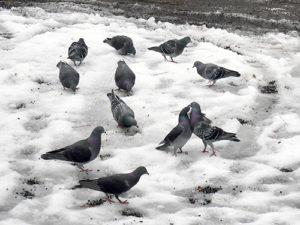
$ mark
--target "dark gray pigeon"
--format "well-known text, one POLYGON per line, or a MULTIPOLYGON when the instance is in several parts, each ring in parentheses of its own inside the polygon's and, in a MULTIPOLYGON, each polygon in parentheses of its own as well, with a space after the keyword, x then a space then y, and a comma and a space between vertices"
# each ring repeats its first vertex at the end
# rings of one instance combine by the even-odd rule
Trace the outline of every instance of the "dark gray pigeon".
POLYGON ((166 60, 167 60, 166 56, 170 56, 172 62, 176 63, 173 59, 173 57, 177 57, 177 56, 182 54, 183 51, 187 44, 191 42, 191 41, 190 37, 185 37, 183 38, 178 40, 176 39, 170 40, 156 47, 151 47, 147 49, 152 50, 161 53, 165 59, 166 60))
POLYGON ((131 91, 131 90, 135 83, 135 75, 133 72, 124 61, 120 60, 118 63, 118 66, 115 73, 115 82, 118 88, 118 90, 122 89, 128 92, 131 91))
POLYGON ((122 201, 119 199, 119 195, 129 190, 138 183, 138 182, 140 178, 143 174, 149 174, 146 169, 145 167, 141 166, 134 170, 133 172, 124 174, 118 174, 110 176, 92 180, 80 180, 79 183, 80 185, 75 186, 74 189, 79 188, 87 188, 103 192, 106 194, 106 199, 109 203, 113 203, 115 201, 110 200, 108 194, 113 194, 116 198, 121 204, 128 204, 128 200, 122 201))
POLYGON ((77 85, 78 85, 79 81, 79 73, 69 65, 67 63, 60 61, 57 65, 57 66, 59 69, 59 79, 64 88, 69 88, 75 93, 77 85))
POLYGON ((226 78, 231 76, 234 77, 240 77, 240 73, 237 72, 232 70, 227 69, 211 63, 205 64, 199 61, 195 61, 194 64, 193 68, 196 67, 197 69, 198 74, 205 79, 206 79, 213 83, 209 85, 209 87, 214 86, 214 85, 218 79, 226 78))
POLYGON ((213 126, 206 122, 201 113, 198 109, 196 105, 192 103, 191 105, 192 109, 191 116, 191 126, 194 134, 200 138, 202 139, 204 146, 204 150, 201 152, 207 152, 206 149, 208 144, 212 148, 213 154, 212 152, 211 156, 216 156, 216 154, 214 150, 214 147, 213 142, 217 141, 226 140, 237 142, 241 141, 236 137, 236 134, 226 132, 220 128, 213 126))
POLYGON ((69 48, 68 51, 68 59, 71 59, 76 67, 76 61, 79 61, 78 67, 79 66, 87 55, 88 53, 88 48, 86 44, 85 43, 83 38, 80 38, 78 42, 73 42, 69 48))
POLYGON ((135 55, 136 53, 136 51, 133 44, 132 39, 128 37, 123 35, 119 35, 111 38, 106 38, 103 42, 108 44, 113 47, 117 50, 119 54, 124 55, 131 54, 135 55))
POLYGON ((111 108, 114 119, 117 121, 119 127, 130 128, 128 127, 134 126, 138 127, 137 122, 135 119, 133 110, 122 100, 116 95, 115 95, 113 89, 112 92, 107 94, 108 97, 111 103, 111 108))
POLYGON ((95 159, 98 155, 100 151, 101 147, 101 134, 106 132, 102 126, 97 126, 92 132, 90 136, 86 139, 81 140, 71 145, 67 146, 63 148, 48 152, 42 155, 41 156, 42 159, 49 160, 60 160, 67 161, 71 162, 77 166, 81 169, 81 172, 86 172, 87 174, 89 170, 84 170, 84 169, 83 165, 95 159))
MULTIPOLYGON (((164 150, 168 151, 173 150, 173 155, 177 156, 176 152, 178 148, 181 151, 178 153, 183 153, 182 148, 187 142, 190 138, 192 134, 192 132, 190 122, 188 115, 188 113, 190 110, 190 106, 186 106, 188 107, 183 108, 180 113, 179 116, 179 121, 178 125, 169 132, 169 133, 160 144, 161 145, 155 148, 159 150, 164 150)), ((186 151, 185 154, 187 154, 186 151)))

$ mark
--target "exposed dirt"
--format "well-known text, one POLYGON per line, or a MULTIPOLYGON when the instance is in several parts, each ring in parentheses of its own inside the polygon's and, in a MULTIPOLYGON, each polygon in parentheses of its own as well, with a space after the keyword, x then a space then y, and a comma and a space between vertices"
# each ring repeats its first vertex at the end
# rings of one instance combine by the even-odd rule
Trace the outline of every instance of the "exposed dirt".
POLYGON ((205 24, 209 27, 215 27, 236 30, 259 32, 273 31, 288 32, 293 30, 300 31, 300 0, 217 0, 213 1, 209 0, 120 0, 116 1, 106 0, 66 0, 62 1, 54 0, 31 0, 27 1, 19 0, 12 0, 8 1, 2 0, 0 3, 0 7, 25 6, 37 6, 49 11, 57 11, 72 10, 88 12, 95 11, 105 13, 111 13, 115 15, 122 15, 127 17, 142 18, 147 19, 153 16, 157 20, 180 24, 190 23, 189 24, 201 25, 205 24), (56 6, 49 7, 50 3, 56 6))

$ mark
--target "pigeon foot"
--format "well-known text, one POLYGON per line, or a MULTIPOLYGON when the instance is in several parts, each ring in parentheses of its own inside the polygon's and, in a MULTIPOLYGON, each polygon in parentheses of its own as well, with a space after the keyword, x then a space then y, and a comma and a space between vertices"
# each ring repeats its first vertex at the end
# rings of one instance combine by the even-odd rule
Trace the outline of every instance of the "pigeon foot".
POLYGON ((216 158, 216 153, 214 151, 210 156, 210 157, 215 156, 216 158))

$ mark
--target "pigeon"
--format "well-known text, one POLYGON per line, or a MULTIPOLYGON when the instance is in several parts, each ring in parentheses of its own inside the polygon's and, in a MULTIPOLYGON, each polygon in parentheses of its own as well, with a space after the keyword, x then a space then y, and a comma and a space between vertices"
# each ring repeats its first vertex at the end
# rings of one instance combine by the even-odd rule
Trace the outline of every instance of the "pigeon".
POLYGON ((111 103, 111 110, 114 118, 117 122, 119 127, 130 128, 131 126, 135 126, 138 128, 137 122, 135 119, 133 110, 122 100, 116 95, 115 95, 113 89, 112 92, 107 94, 108 97, 111 103))
POLYGON ((79 61, 78 67, 79 66, 87 55, 88 53, 88 48, 86 44, 85 43, 83 38, 80 38, 78 42, 73 42, 69 48, 68 51, 68 59, 71 59, 76 67, 76 61, 79 61))
POLYGON ((79 82, 79 73, 69 65, 67 63, 60 61, 57 65, 57 66, 59 69, 59 79, 64 88, 70 88, 74 93, 75 95, 76 87, 79 82))
POLYGON ((72 189, 81 188, 87 188, 103 192, 106 194, 106 198, 105 198, 110 204, 115 202, 111 200, 110 201, 108 194, 113 194, 116 198, 121 204, 128 204, 128 200, 122 201, 119 199, 119 195, 129 190, 138 183, 138 182, 140 178, 143 174, 149 174, 145 167, 141 166, 130 173, 120 174, 116 174, 111 176, 103 177, 98 179, 90 180, 81 180, 79 181, 79 185, 76 186, 72 189))
POLYGON ((136 51, 133 44, 132 39, 128 37, 123 35, 119 35, 111 38, 106 38, 103 42, 108 44, 113 47, 117 50, 119 54, 124 55, 130 54, 135 55, 136 53, 136 51))
MULTIPOLYGON (((190 112, 190 106, 187 106, 182 109, 179 115, 179 122, 177 126, 172 129, 162 142, 158 144, 161 145, 155 148, 159 150, 164 150, 168 151, 169 150, 173 150, 174 157, 175 156, 177 156, 176 152, 178 148, 181 151, 178 153, 183 153, 182 148, 187 142, 190 138, 192 134, 191 126, 190 121, 188 115, 189 110, 190 112)), ((187 154, 187 152, 184 153, 187 154)))
POLYGON ((92 132, 90 136, 86 139, 81 140, 71 145, 67 146, 63 148, 48 152, 42 155, 41 156, 42 159, 49 160, 60 160, 72 162, 75 165, 82 170, 79 172, 84 172, 88 174, 89 170, 84 170, 83 164, 85 164, 95 159, 98 155, 100 151, 101 145, 101 135, 102 133, 106 133, 103 127, 101 126, 97 126, 92 132))
POLYGON ((212 152, 211 156, 216 156, 216 154, 214 150, 214 147, 213 142, 217 141, 226 140, 237 142, 241 141, 235 136, 237 135, 233 133, 229 133, 215 126, 211 126, 210 124, 205 121, 204 116, 199 110, 197 102, 196 104, 192 103, 191 105, 192 109, 191 116, 191 125, 193 133, 197 136, 202 139, 204 146, 204 150, 201 152, 207 152, 206 149, 208 144, 212 148, 213 154, 212 152))
POLYGON ((209 85, 209 87, 214 86, 214 85, 218 79, 226 78, 231 76, 236 77, 240 77, 240 73, 239 73, 236 71, 230 70, 211 63, 205 64, 199 61, 195 61, 194 64, 193 68, 196 67, 197 69, 198 74, 205 79, 206 79, 213 83, 209 85))
POLYGON ((115 73, 115 82, 118 88, 118 90, 122 89, 128 92, 131 91, 131 90, 135 83, 135 75, 133 72, 123 60, 121 60, 118 62, 118 66, 115 73))
POLYGON ((167 60, 166 55, 169 56, 170 56, 172 62, 176 63, 173 59, 173 57, 175 57, 181 54, 188 43, 191 42, 191 38, 189 37, 185 37, 183 38, 178 40, 176 39, 170 40, 158 46, 148 48, 148 50, 152 50, 161 53, 165 59, 166 60, 167 60))

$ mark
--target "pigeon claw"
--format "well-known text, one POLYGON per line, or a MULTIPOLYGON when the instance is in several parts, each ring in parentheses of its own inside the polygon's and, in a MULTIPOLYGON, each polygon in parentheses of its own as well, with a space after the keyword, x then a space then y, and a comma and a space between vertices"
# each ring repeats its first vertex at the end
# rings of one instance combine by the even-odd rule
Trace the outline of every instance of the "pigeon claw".
POLYGON ((204 150, 200 152, 204 153, 208 153, 208 150, 207 152, 205 148, 204 150))
POLYGON ((184 153, 186 155, 188 155, 188 152, 186 151, 182 151, 182 149, 178 149, 181 151, 177 153, 179 154, 183 154, 184 153))
POLYGON ((119 203, 122 204, 129 204, 129 202, 127 200, 123 201, 119 200, 119 203))
POLYGON ((210 156, 210 157, 215 156, 216 158, 216 153, 214 151, 210 156))
POLYGON ((110 204, 115 203, 113 200, 109 199, 110 198, 106 196, 105 198, 108 202, 110 204))
POLYGON ((87 174, 87 176, 89 172, 93 170, 85 169, 81 169, 80 172, 83 172, 87 174))

